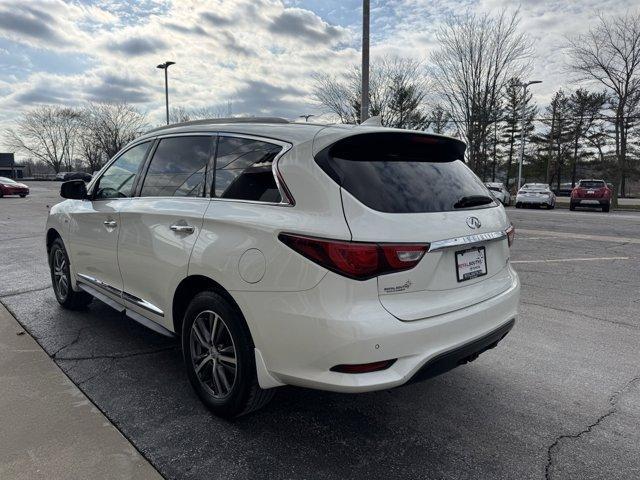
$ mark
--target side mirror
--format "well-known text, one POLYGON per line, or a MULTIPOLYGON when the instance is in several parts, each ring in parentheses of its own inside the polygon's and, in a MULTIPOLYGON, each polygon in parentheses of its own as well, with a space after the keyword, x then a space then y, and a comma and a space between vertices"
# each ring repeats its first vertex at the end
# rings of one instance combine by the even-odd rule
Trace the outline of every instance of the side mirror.
POLYGON ((71 181, 66 181, 61 184, 60 194, 62 198, 70 199, 74 199, 83 200, 88 198, 85 181, 81 180, 69 180, 71 181))

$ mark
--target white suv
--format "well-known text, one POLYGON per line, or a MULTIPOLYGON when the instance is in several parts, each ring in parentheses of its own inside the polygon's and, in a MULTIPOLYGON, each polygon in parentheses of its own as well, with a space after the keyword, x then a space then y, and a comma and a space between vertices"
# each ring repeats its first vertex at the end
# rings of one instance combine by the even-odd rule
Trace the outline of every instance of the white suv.
POLYGON ((520 284, 508 260, 514 232, 502 207, 463 162, 465 144, 452 138, 408 131, 362 126, 331 126, 289 123, 275 118, 249 121, 201 121, 155 129, 128 145, 105 166, 88 185, 79 180, 63 183, 60 194, 67 199, 51 209, 47 224, 46 241, 55 295, 65 308, 84 308, 94 296, 161 334, 180 336, 188 378, 204 403, 220 416, 238 416, 266 404, 277 386, 287 384, 341 392, 363 392, 399 386, 414 378, 432 376, 476 358, 478 354, 496 345, 515 324, 520 284))

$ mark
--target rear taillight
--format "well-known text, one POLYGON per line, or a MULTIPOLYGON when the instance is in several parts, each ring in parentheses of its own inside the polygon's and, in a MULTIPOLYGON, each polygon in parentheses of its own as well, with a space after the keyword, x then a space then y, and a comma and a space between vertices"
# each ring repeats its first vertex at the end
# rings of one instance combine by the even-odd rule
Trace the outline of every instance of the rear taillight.
POLYGON ((384 274, 411 269, 419 262, 429 248, 429 244, 382 244, 344 241, 281 233, 278 238, 288 246, 305 257, 326 268, 339 274, 358 280, 366 280, 384 274))
POLYGON ((505 231, 506 235, 507 235, 508 245, 510 247, 512 246, 515 240, 515 228, 512 223, 505 231))
POLYGON ((334 366, 329 370, 336 372, 352 374, 369 373, 383 370, 387 369, 395 363, 396 359, 382 361, 365 364, 343 364, 334 366))

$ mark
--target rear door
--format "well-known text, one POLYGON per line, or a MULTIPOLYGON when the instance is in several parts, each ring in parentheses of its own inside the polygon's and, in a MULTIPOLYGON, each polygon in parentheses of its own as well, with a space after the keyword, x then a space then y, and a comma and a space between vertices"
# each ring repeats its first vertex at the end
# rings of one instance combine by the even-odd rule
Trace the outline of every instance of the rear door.
POLYGON ((118 244, 118 261, 122 275, 125 305, 129 309, 172 329, 165 314, 172 304, 173 293, 180 280, 186 277, 190 255, 202 225, 203 217, 208 205, 213 172, 212 166, 214 135, 183 135, 160 138, 146 168, 146 173, 138 188, 138 195, 120 208, 121 229, 118 244))
POLYGON ((381 303, 390 313, 403 320, 417 320, 468 306, 499 294, 512 284, 508 263, 509 251, 505 231, 509 224, 503 209, 473 172, 463 162, 464 144, 452 139, 416 134, 395 132, 361 134, 346 138, 320 152, 316 158, 321 167, 341 185, 344 213, 354 241, 430 244, 430 249, 417 266, 410 270, 378 277, 378 291, 381 303))

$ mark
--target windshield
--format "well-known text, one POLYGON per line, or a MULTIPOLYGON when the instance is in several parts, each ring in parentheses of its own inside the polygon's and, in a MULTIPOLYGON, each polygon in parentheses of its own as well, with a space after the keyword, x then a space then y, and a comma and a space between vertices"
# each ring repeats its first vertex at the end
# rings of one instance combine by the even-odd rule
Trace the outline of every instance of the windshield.
POLYGON ((0 183, 11 184, 13 184, 18 183, 13 180, 5 177, 0 177, 0 183))
POLYGON ((318 164, 339 184, 363 204, 377 211, 391 213, 417 213, 449 211, 467 208, 484 208, 497 205, 479 178, 463 163, 464 144, 452 139, 415 134, 395 133, 376 133, 355 135, 342 140, 320 152, 316 157, 318 164))
POLYGON ((604 181, 579 181, 579 186, 583 188, 593 188, 591 189, 598 188, 602 188, 606 187, 604 181))

